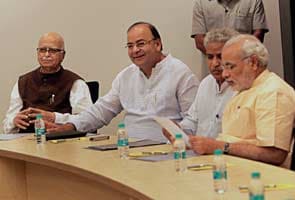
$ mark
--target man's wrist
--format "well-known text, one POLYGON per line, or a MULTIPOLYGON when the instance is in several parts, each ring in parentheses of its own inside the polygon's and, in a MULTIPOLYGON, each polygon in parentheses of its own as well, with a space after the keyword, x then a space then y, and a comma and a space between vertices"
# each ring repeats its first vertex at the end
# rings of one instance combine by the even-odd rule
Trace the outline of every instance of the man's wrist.
POLYGON ((225 154, 229 154, 230 148, 230 143, 226 142, 224 145, 223 150, 224 155, 225 154))
POLYGON ((76 128, 74 124, 69 122, 64 125, 66 128, 66 130, 72 130, 76 131, 76 128))
POLYGON ((54 112, 52 112, 50 113, 50 117, 49 121, 53 123, 55 123, 55 119, 56 117, 54 112))

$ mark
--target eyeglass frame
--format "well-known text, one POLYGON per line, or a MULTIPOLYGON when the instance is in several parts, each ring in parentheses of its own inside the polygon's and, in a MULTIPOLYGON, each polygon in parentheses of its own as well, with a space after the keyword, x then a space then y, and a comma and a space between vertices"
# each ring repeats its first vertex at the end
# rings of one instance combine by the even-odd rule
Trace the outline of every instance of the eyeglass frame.
POLYGON ((45 48, 41 47, 41 48, 39 47, 36 49, 38 53, 43 54, 47 53, 51 54, 55 54, 54 55, 60 52, 63 52, 64 54, 65 50, 63 49, 55 48, 43 47, 45 48))
POLYGON ((126 48, 129 50, 134 48, 134 46, 135 46, 140 49, 142 48, 151 42, 157 39, 155 38, 153 38, 149 40, 142 40, 144 39, 134 42, 136 43, 127 43, 125 47, 126 48))
POLYGON ((248 55, 250 56, 246 56, 240 59, 237 63, 233 64, 229 63, 226 64, 222 63, 221 66, 222 70, 230 70, 230 71, 237 67, 237 66, 239 63, 244 61, 252 56, 253 55, 248 55))

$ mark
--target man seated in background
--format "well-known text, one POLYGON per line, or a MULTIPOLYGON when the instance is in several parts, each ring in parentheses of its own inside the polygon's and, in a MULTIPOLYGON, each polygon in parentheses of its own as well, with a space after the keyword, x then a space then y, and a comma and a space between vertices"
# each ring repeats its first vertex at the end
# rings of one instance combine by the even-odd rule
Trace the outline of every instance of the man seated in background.
POLYGON ((46 130, 49 131, 56 131, 75 130, 86 132, 100 128, 105 125, 109 124, 112 119, 123 110, 126 112, 124 120, 129 137, 162 141, 168 141, 162 134, 161 128, 153 119, 154 116, 162 116, 179 122, 189 109, 197 91, 198 84, 198 80, 189 68, 184 63, 168 54, 168 55, 162 53, 163 46, 160 35, 156 28, 152 24, 145 22, 137 22, 129 27, 127 31, 127 42, 126 46, 129 57, 133 63, 119 73, 113 82, 111 90, 106 95, 102 97, 92 106, 78 115, 71 117, 67 124, 46 130))
POLYGON ((221 56, 221 52, 224 45, 230 38, 238 34, 239 33, 231 29, 225 28, 220 29, 215 29, 207 33, 204 41, 204 45, 206 49, 206 55, 207 65, 209 69, 210 74, 203 79, 200 84, 198 90, 196 97, 186 116, 184 118, 179 124, 182 129, 188 134, 199 135, 216 138, 221 131, 221 122, 224 108, 227 103, 232 97, 235 93, 229 85, 222 76, 221 56))
MULTIPOLYGON (((292 138, 292 132, 295 110, 295 94, 294 89, 278 76, 267 69, 269 53, 263 44, 256 38, 250 35, 239 35, 229 40, 223 47, 222 54, 223 76, 232 88, 239 93, 232 98, 226 106, 222 120, 222 133, 215 139, 202 136, 190 136, 190 141, 191 147, 197 154, 212 154, 215 149, 223 149, 224 153, 245 158, 264 162, 277 165, 282 165, 289 151, 292 138)), ((169 139, 174 140, 171 136, 164 132, 169 139)))
POLYGON ((11 94, 10 105, 3 122, 4 124, 4 133, 29 132, 34 132, 33 122, 37 113, 41 113, 43 115, 43 119, 50 122, 61 123, 65 122, 68 118, 70 114, 77 114, 92 104, 88 87, 80 76, 70 71, 63 68, 61 64, 65 56, 64 39, 57 33, 51 32, 45 34, 40 38, 37 50, 38 61, 41 66, 32 71, 20 76, 18 80, 14 86, 11 94))

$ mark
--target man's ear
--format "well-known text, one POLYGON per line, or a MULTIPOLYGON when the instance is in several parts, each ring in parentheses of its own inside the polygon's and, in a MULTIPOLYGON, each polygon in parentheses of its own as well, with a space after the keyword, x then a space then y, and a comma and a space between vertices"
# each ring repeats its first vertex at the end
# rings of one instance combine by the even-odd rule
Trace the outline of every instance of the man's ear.
POLYGON ((160 51, 162 50, 162 45, 161 40, 157 39, 153 42, 157 45, 157 50, 160 51))
POLYGON ((249 63, 254 70, 257 70, 260 64, 258 59, 257 55, 251 55, 249 58, 249 63))
POLYGON ((62 59, 61 63, 64 59, 66 54, 66 50, 65 52, 64 50, 62 59))

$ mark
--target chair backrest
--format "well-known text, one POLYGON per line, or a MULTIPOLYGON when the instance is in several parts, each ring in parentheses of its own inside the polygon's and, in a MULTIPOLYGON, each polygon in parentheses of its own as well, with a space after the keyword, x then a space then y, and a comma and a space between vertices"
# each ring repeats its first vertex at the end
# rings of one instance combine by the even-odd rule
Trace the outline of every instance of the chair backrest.
POLYGON ((91 97, 93 103, 95 103, 99 96, 99 82, 97 81, 89 81, 85 83, 88 85, 91 97))

